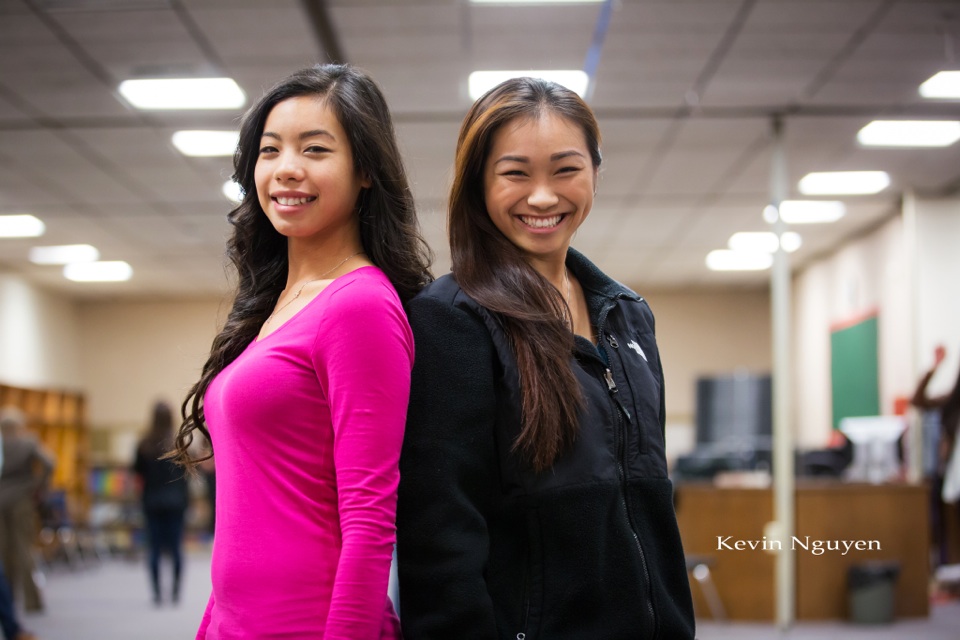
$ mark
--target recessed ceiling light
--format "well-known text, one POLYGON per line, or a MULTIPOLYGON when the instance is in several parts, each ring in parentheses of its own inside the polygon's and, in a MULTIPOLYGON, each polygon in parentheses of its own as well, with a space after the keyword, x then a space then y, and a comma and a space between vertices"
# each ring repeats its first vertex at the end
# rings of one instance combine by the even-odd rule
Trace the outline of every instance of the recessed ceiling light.
POLYGON ((237 147, 239 140, 239 133, 235 131, 195 130, 185 130, 175 132, 172 137, 172 143, 182 154, 193 157, 203 157, 232 156, 237 147))
POLYGON ((240 185, 232 180, 227 180, 222 186, 222 192, 225 197, 233 203, 238 204, 243 201, 244 193, 240 185))
POLYGON ((134 106, 140 109, 161 110, 215 109, 234 109, 244 106, 246 99, 245 94, 232 78, 164 78, 162 79, 135 79, 122 82, 118 89, 122 96, 134 106))
POLYGON ((476 100, 498 84, 512 78, 523 77, 535 77, 554 82, 563 86, 575 92, 582 97, 585 93, 588 85, 589 78, 583 70, 484 70, 471 72, 468 81, 468 86, 471 99, 476 100))
POLYGON ((774 253, 781 247, 788 253, 795 251, 801 246, 802 240, 796 232, 788 231, 781 235, 779 242, 776 234, 772 232, 738 232, 733 234, 728 241, 728 247, 731 251, 748 253, 759 252, 774 253))
POLYGON ((769 269, 773 262, 773 258, 770 253, 762 252, 747 252, 728 250, 713 250, 706 257, 706 266, 713 271, 755 271, 769 269))
POLYGON ((860 143, 867 146, 914 147, 945 147, 954 144, 960 137, 960 121, 887 121, 875 120, 864 127, 857 133, 857 138, 860 143))
POLYGON ((940 71, 919 86, 919 92, 924 98, 945 99, 960 99, 960 70, 940 71))
POLYGON ((845 204, 841 201, 815 200, 787 200, 780 203, 779 212, 786 224, 801 224, 832 223, 842 218, 846 212, 845 204))
POLYGON ((31 248, 28 259, 35 264, 52 265, 62 265, 71 263, 90 262, 98 260, 100 255, 98 250, 94 246, 87 244, 76 244, 72 245, 40 246, 31 248))
POLYGON ((75 263, 67 264, 64 268, 64 276, 71 281, 82 282, 110 282, 127 281, 132 277, 133 269, 126 261, 96 261, 98 262, 75 263))
POLYGON ((27 214, 15 214, 11 215, 0 215, 0 238, 36 237, 41 236, 45 231, 45 226, 43 222, 34 216, 27 214))
POLYGON ((802 245, 802 238, 798 233, 791 231, 786 231, 780 237, 780 245, 786 253, 792 253, 799 249, 802 245))
POLYGON ((805 195, 862 195, 878 193, 887 187, 890 183, 889 175, 882 171, 838 171, 834 172, 815 172, 807 174, 799 181, 798 188, 805 195))
POLYGON ((769 232, 737 232, 732 235, 728 241, 728 248, 733 251, 746 252, 761 252, 772 253, 778 250, 779 244, 776 234, 769 232))

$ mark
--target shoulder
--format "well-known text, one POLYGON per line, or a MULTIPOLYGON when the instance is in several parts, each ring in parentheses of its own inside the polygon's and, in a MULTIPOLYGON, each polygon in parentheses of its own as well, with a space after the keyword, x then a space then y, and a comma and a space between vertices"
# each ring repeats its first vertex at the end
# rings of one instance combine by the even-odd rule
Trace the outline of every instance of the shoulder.
POLYGON ((407 310, 411 323, 415 328, 419 324, 438 325, 444 322, 441 318, 455 317, 482 326, 492 314, 462 290, 451 272, 429 284, 407 303, 407 310))
POLYGON ((386 275, 377 266, 366 266, 355 270, 336 279, 328 287, 329 291, 324 291, 328 297, 327 303, 323 306, 325 314, 336 316, 377 311, 389 311, 402 314, 402 305, 398 295, 386 275))
POLYGON ((428 285, 407 303, 408 318, 418 344, 430 342, 442 343, 450 346, 459 343, 462 348, 471 345, 487 344, 491 341, 492 327, 497 323, 494 315, 466 294, 459 286, 452 274, 448 273, 428 285))

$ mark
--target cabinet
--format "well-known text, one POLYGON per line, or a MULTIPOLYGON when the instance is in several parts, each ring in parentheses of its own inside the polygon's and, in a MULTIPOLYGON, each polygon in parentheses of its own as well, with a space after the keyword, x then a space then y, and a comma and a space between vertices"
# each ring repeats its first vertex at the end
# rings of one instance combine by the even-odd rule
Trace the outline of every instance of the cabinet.
POLYGON ((91 498, 87 481, 90 459, 89 431, 85 422, 85 402, 82 393, 60 390, 29 389, 0 384, 0 406, 15 406, 26 414, 28 429, 38 436, 46 448, 56 456, 56 462, 50 488, 54 495, 62 495, 66 518, 76 524, 85 524, 91 498))
MULTIPOLYGON (((860 548, 819 553, 795 543, 783 552, 796 554, 796 613, 799 620, 845 619, 848 615, 847 572, 851 566, 872 561, 897 561, 902 568, 896 585, 896 616, 901 617, 926 617, 929 613, 929 488, 924 485, 890 484, 876 485, 807 480, 798 482, 795 498, 795 533, 800 541, 864 541, 860 548), (874 541, 871 549, 862 548, 874 541)), ((773 517, 773 495, 771 489, 721 488, 708 484, 679 484, 676 489, 677 517, 686 554, 710 557, 712 576, 729 617, 738 620, 773 620, 775 610, 774 555, 763 528, 773 517)), ((699 613, 709 611, 697 584, 692 584, 695 607, 699 613)))

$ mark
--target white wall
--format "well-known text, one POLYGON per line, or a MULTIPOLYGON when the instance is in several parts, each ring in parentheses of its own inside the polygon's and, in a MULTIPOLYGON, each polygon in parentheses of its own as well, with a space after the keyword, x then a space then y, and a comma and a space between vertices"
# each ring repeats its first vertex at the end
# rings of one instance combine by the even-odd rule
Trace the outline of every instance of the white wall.
POLYGON ((910 398, 918 380, 930 365, 935 345, 944 344, 949 355, 930 385, 932 396, 948 392, 956 381, 960 360, 960 267, 960 199, 924 199, 905 194, 902 214, 861 238, 851 241, 832 255, 808 267, 795 280, 795 354, 797 366, 794 413, 800 446, 815 447, 825 444, 831 432, 830 359, 829 333, 831 325, 873 310, 878 313, 878 344, 881 414, 893 413, 895 398, 910 398))
POLYGON ((81 363, 87 395, 87 419, 92 428, 125 431, 141 431, 145 426, 154 400, 163 399, 178 406, 197 378, 209 352, 212 340, 230 308, 216 300, 196 301, 116 302, 79 304, 79 331, 81 343, 81 363))
POLYGON ((0 382, 14 386, 33 388, 74 390, 82 388, 82 377, 79 362, 79 343, 77 325, 77 308, 73 303, 30 284, 18 276, 0 273, 0 382))
POLYGON ((654 291, 644 293, 656 317, 657 340, 664 370, 666 393, 667 434, 666 438, 667 454, 669 460, 692 449, 695 443, 695 383, 700 376, 746 371, 753 373, 770 373, 772 367, 771 344, 770 299, 767 289, 731 289, 719 291, 654 291))
POLYGON ((917 254, 917 334, 916 345, 917 379, 931 364, 934 347, 939 344, 947 346, 947 358, 931 382, 929 390, 932 395, 947 393, 956 381, 960 362, 960 198, 936 200, 918 198, 912 201, 916 218, 917 254))

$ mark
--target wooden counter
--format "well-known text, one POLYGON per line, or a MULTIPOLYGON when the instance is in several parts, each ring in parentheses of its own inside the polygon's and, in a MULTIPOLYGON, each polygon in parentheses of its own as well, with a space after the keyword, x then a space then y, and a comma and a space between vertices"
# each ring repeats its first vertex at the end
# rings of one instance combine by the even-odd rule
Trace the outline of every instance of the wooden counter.
MULTIPOLYGON (((809 538, 809 551, 798 544, 784 543, 784 552, 796 554, 797 584, 796 615, 800 620, 843 619, 848 618, 847 571, 850 566, 872 561, 897 561, 901 565, 895 593, 896 617, 925 617, 929 614, 928 594, 930 547, 928 487, 897 484, 875 485, 809 481, 798 484, 796 495, 795 536, 803 543, 809 538), (826 550, 821 554, 813 554, 814 541, 840 541, 838 551, 826 550), (853 546, 845 551, 843 541, 862 541, 859 551, 853 546)), ((712 558, 711 574, 730 619, 772 621, 775 615, 774 570, 775 558, 774 543, 764 539, 764 527, 773 517, 773 497, 771 489, 717 488, 709 484, 681 484, 677 486, 677 514, 686 555, 702 555, 712 558), (734 549, 738 539, 743 550, 734 549)), ((697 614, 708 617, 709 610, 697 583, 691 583, 697 614)))

